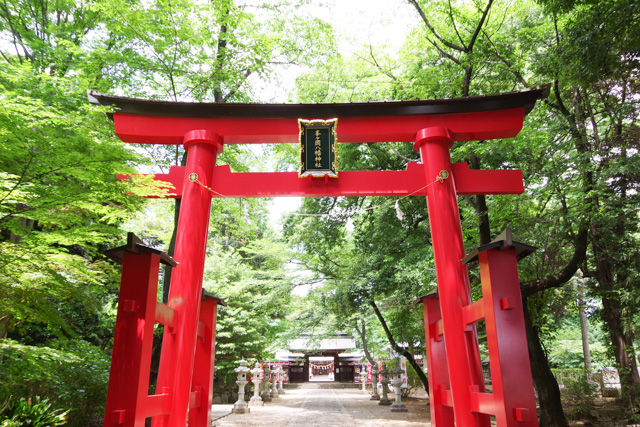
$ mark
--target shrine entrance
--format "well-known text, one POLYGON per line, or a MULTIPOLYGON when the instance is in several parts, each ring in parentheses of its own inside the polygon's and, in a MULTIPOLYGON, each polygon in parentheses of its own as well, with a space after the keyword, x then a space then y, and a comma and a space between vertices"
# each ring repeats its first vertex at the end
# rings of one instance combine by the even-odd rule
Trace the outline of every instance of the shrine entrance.
POLYGON ((308 358, 309 362, 309 381, 322 382, 333 382, 335 379, 335 367, 334 358, 330 357, 320 356, 312 356, 308 358))
POLYGON ((355 371, 364 355, 361 350, 357 350, 355 340, 346 333, 338 333, 334 336, 315 340, 304 334, 300 337, 289 342, 286 350, 277 350, 275 354, 276 360, 272 363, 281 363, 288 373, 289 383, 321 382, 355 383, 355 371))
POLYGON ((516 262, 534 249, 512 241, 510 232, 467 255, 463 243, 456 195, 495 194, 519 194, 524 191, 521 170, 470 170, 466 163, 451 163, 449 150, 455 142, 515 137, 521 129, 524 117, 548 91, 548 86, 519 92, 453 99, 337 104, 214 104, 161 102, 115 97, 92 92, 90 102, 116 107, 113 116, 116 134, 126 143, 183 144, 189 156, 185 167, 172 167, 168 175, 154 175, 156 180, 168 183, 166 197, 182 198, 174 260, 132 239, 113 256, 123 262, 123 274, 104 426, 143 426, 146 418, 152 418, 152 426, 185 427, 188 418, 190 427, 210 427, 215 337, 215 309, 221 301, 202 293, 202 277, 212 197, 341 196, 426 196, 437 273, 438 292, 419 299, 424 307, 432 423, 439 426, 489 427, 492 415, 499 426, 538 426, 525 333, 516 262), (298 143, 301 137, 301 172, 233 173, 228 166, 216 166, 216 157, 227 144, 298 143), (411 142, 421 155, 422 164, 410 163, 405 171, 338 171, 335 156, 335 143, 411 142), (154 321, 165 325, 156 395, 148 395, 150 348, 154 321), (485 392, 475 322, 486 321, 493 392, 485 392), (153 287, 160 261, 175 266, 167 305, 157 302, 153 287), (483 296, 474 302, 471 298, 467 266, 461 261, 480 264, 483 296))

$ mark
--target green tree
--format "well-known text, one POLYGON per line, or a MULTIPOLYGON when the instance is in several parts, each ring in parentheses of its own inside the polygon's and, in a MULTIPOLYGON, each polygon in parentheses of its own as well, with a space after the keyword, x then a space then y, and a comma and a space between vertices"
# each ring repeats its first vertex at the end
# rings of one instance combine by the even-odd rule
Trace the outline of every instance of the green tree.
POLYGON ((224 239, 218 239, 210 243, 205 269, 203 288, 226 300, 229 305, 219 310, 216 343, 216 381, 233 385, 236 378, 234 371, 240 359, 254 358, 260 361, 272 356, 278 344, 282 343, 280 337, 290 328, 287 319, 291 309, 291 294, 292 286, 284 267, 290 258, 288 249, 282 244, 268 235, 247 242, 239 247, 225 244, 224 239))
POLYGON ((96 255, 101 246, 109 243, 119 234, 118 226, 141 202, 127 193, 136 191, 129 184, 116 179, 116 173, 129 172, 137 156, 125 149, 113 134, 102 110, 86 104, 82 86, 67 78, 42 74, 28 65, 10 64, 3 61, 0 65, 0 83, 2 90, 0 129, 3 135, 0 159, 1 168, 0 227, 2 238, 0 242, 0 282, 2 330, 0 336, 4 336, 15 324, 23 322, 44 322, 53 333, 73 335, 74 326, 59 316, 58 307, 73 299, 84 300, 88 306, 99 303, 96 295, 105 293, 105 285, 113 284, 113 271, 96 255))

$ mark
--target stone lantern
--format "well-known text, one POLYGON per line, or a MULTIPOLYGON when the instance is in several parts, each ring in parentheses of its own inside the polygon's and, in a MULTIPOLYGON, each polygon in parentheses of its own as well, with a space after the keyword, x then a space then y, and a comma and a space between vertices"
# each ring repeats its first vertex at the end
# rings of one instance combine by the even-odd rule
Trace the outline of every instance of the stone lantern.
POLYGON ((280 397, 277 389, 277 378, 279 371, 280 367, 278 365, 277 369, 271 370, 271 392, 270 394, 272 398, 278 398, 280 397))
POLYGON ((260 364, 257 360, 255 366, 251 371, 252 375, 252 381, 254 385, 254 393, 253 397, 249 400, 249 406, 263 406, 263 401, 259 395, 259 387, 261 382, 260 375, 263 371, 260 367, 260 364))
POLYGON ((379 373, 380 373, 379 369, 378 364, 377 362, 374 362, 372 370, 372 389, 373 387, 372 394, 370 400, 380 400, 380 396, 379 396, 377 388, 379 373))
POLYGON ((391 407, 391 412, 408 412, 407 408, 401 400, 401 393, 402 377, 403 371, 400 367, 398 358, 394 363, 394 368, 390 372, 392 377, 391 384, 394 388, 395 400, 391 407))
POLYGON ((384 361, 382 364, 382 370, 379 372, 382 376, 381 385, 382 383, 382 397, 380 398, 379 405, 391 405, 391 401, 389 399, 387 395, 387 390, 389 382, 389 372, 387 369, 386 364, 384 361))
POLYGON ((262 394, 261 394, 263 402, 271 402, 271 395, 269 381, 271 371, 268 366, 269 365, 265 365, 264 369, 263 384, 264 385, 262 394))
POLYGON ((239 362, 240 366, 234 370, 238 375, 237 383, 239 387, 238 396, 238 401, 234 405, 232 412, 240 414, 249 413, 250 411, 247 404, 244 399, 245 391, 245 385, 248 383, 247 374, 252 371, 246 366, 246 362, 243 360, 239 362))
POLYGON ((284 382, 284 380, 285 370, 280 366, 278 367, 279 375, 279 386, 278 393, 281 394, 285 394, 285 391, 283 386, 284 382))
POLYGON ((360 377, 362 384, 362 391, 366 391, 367 372, 365 366, 367 365, 362 365, 360 376, 361 378, 360 377))

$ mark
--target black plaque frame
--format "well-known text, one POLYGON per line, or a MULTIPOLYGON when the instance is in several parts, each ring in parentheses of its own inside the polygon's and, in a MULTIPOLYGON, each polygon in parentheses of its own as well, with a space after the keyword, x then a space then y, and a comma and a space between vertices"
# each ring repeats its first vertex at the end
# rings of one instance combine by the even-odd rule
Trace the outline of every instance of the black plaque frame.
POLYGON ((298 119, 299 128, 300 154, 300 166, 299 177, 327 177, 338 178, 337 161, 337 124, 338 118, 333 119, 318 119, 312 120, 298 119))

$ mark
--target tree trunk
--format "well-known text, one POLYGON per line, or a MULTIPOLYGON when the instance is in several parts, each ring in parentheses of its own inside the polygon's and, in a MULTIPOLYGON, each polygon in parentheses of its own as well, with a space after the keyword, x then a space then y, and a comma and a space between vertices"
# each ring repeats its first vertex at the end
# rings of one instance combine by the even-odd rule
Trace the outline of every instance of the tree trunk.
POLYGON ((559 386, 549 366, 547 357, 543 349, 538 335, 538 331, 531 319, 527 304, 526 296, 523 300, 523 304, 525 323, 532 373, 534 384, 538 394, 538 399, 540 407, 540 426, 551 427, 568 427, 561 403, 559 386))
POLYGON ((429 389, 428 380, 422 368, 415 359, 412 353, 398 346, 390 331, 386 322, 375 302, 372 298, 370 303, 373 308, 376 315, 381 324, 389 342, 395 352, 403 355, 412 367, 422 382, 426 392, 429 393, 429 389))
POLYGON ((366 336, 366 324, 364 318, 362 321, 362 326, 361 330, 358 326, 357 322, 356 320, 356 324, 354 327, 355 329, 358 333, 362 341, 363 345, 363 350, 365 354, 365 356, 371 365, 372 365, 376 364, 370 353, 368 349, 367 341, 366 336))
POLYGON ((11 314, 7 314, 0 317, 0 339, 5 339, 7 336, 8 332, 10 328, 11 321, 13 317, 11 314))
POLYGON ((640 408, 640 404, 638 400, 640 397, 640 378, 636 361, 634 357, 634 353, 632 341, 624 331, 622 324, 620 304, 615 294, 611 291, 604 294, 602 298, 603 308, 603 319, 607 327, 613 345, 615 357, 618 367, 620 378, 622 397, 627 403, 627 407, 635 412, 640 408))
MULTIPOLYGON (((488 211, 485 195, 476 195, 476 202, 474 206, 479 222, 479 227, 480 245, 485 245, 491 242, 492 238, 491 233, 490 221, 488 211)), ((479 160, 475 153, 471 153, 470 157, 471 169, 480 170, 479 160)))
POLYGON ((583 348, 584 364, 586 373, 588 378, 590 378, 591 370, 591 361, 589 344, 588 333, 588 328, 586 315, 585 310, 585 297, 584 286, 580 283, 578 286, 579 291, 578 300, 578 305, 581 328, 582 344, 583 348))
MULTIPOLYGON (((622 308, 620 303, 613 271, 613 266, 602 248, 606 247, 599 235, 594 225, 591 229, 593 254, 596 265, 596 275, 602 294, 603 318, 610 336, 619 372, 622 392, 622 398, 628 402, 628 408, 637 411, 640 406, 638 399, 640 395, 640 378, 636 361, 634 355, 632 338, 630 338, 624 330, 622 322, 622 308)), ((622 278, 618 277, 616 282, 623 282, 622 278)))

